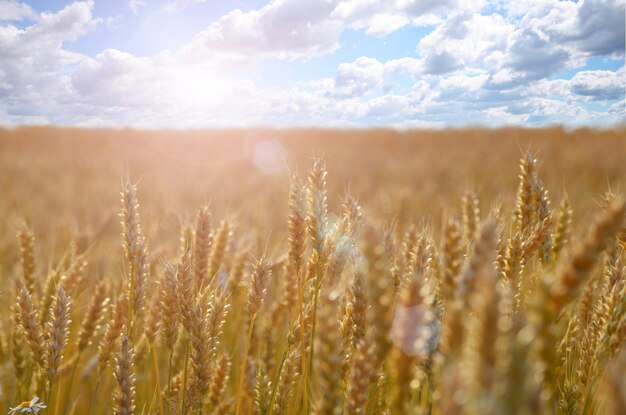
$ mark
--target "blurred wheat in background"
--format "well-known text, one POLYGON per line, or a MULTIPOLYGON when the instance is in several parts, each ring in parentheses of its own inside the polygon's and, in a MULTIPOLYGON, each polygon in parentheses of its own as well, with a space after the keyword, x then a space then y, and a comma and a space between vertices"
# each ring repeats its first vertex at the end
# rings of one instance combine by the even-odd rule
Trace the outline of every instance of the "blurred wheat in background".
POLYGON ((0 317, 0 411, 54 414, 571 414, 626 414, 626 350, 626 208, 621 190, 624 185, 626 144, 622 130, 507 129, 404 132, 389 131, 255 130, 196 132, 21 128, 0 131, 0 293, 5 310, 0 317))

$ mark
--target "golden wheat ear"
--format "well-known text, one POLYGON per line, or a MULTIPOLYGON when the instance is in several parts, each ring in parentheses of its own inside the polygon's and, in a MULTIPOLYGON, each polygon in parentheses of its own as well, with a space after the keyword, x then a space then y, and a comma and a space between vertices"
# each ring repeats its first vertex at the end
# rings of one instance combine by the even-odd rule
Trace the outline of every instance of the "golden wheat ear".
POLYGON ((136 404, 135 403, 135 393, 136 395, 135 384, 136 380, 133 359, 134 361, 134 354, 128 336, 124 334, 121 338, 121 342, 120 350, 115 360, 115 368, 113 374, 117 384, 117 391, 115 392, 114 399, 113 413, 116 415, 131 415, 135 413, 136 404))

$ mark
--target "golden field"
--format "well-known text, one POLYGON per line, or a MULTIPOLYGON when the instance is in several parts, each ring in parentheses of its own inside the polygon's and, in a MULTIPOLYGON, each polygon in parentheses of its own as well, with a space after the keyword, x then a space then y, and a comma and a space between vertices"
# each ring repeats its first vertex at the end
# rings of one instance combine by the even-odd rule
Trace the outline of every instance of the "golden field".
POLYGON ((46 407, 41 414, 304 414, 626 414, 626 352, 621 352, 626 338, 626 208, 624 204, 626 138, 623 130, 479 129, 398 132, 390 130, 290 130, 158 131, 65 129, 49 127, 26 127, 0 131, 0 294, 4 310, 0 318, 0 411, 6 412, 37 395, 46 407))

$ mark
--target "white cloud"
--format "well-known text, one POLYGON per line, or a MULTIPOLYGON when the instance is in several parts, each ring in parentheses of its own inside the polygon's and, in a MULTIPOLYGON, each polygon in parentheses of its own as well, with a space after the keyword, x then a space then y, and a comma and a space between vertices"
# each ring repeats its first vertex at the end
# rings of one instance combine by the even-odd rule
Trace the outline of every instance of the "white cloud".
POLYGON ((622 0, 585 0, 578 3, 577 18, 579 26, 577 30, 570 34, 568 41, 576 44, 579 49, 583 52, 593 56, 601 55, 614 54, 624 56, 625 42, 625 27, 624 23, 626 3, 622 0))
POLYGON ((601 70, 583 71, 577 72, 569 82, 572 92, 581 95, 589 97, 594 100, 610 100, 619 99, 624 93, 625 74, 623 66, 620 70, 615 72, 611 71, 601 70))
POLYGON ((164 10, 171 12, 179 11, 188 7, 199 4, 206 3, 207 0, 171 0, 165 5, 164 10))
POLYGON ((360 29, 365 29, 366 33, 375 36, 385 36, 397 30, 410 24, 417 26, 425 26, 437 24, 441 19, 434 13, 453 8, 458 4, 458 0, 422 0, 418 1, 410 0, 347 0, 338 2, 337 6, 332 12, 330 17, 338 19, 348 27, 360 29))
POLYGON ((464 74, 455 74, 441 80, 438 84, 441 89, 446 90, 452 90, 475 91, 482 89, 486 82, 488 77, 486 74, 473 76, 468 76, 464 74))
POLYGON ((517 29, 509 41, 505 65, 517 73, 515 79, 539 79, 547 77, 564 69, 583 66, 587 57, 612 54, 624 56, 624 2, 619 0, 584 0, 579 2, 565 1, 536 3, 521 19, 517 29))
POLYGON ((138 14, 140 8, 145 6, 147 1, 143 0, 129 0, 128 2, 128 6, 131 11, 136 14, 138 14))
POLYGON ((617 102, 610 106, 609 111, 610 114, 615 116, 619 119, 621 119, 622 124, 626 123, 626 102, 625 100, 621 100, 617 102))
POLYGON ((451 15, 430 33, 422 38, 418 45, 418 52, 426 59, 426 73, 441 74, 474 65, 488 65, 497 61, 497 54, 506 48, 507 41, 513 32, 514 26, 498 14, 484 15, 478 13, 472 14, 465 12, 458 12, 451 15))
POLYGON ((530 116, 526 113, 517 113, 517 114, 509 112, 507 106, 499 106, 485 109, 485 116, 494 123, 505 124, 523 124, 527 122, 530 116))
MULTIPOLYGON (((575 108, 585 108, 585 104, 592 102, 608 107, 605 114, 605 118, 613 118, 613 121, 620 121, 620 115, 623 120, 623 115, 611 110, 615 104, 610 105, 606 104, 616 100, 619 102, 624 100, 624 89, 626 85, 624 74, 624 67, 616 71, 596 70, 580 71, 570 79, 541 80, 515 88, 519 96, 518 100, 522 102, 543 99, 555 100, 575 108)), ((577 116, 590 115, 590 111, 577 116)), ((573 123, 574 119, 567 119, 568 123, 573 123)), ((575 120, 581 123, 585 121, 575 120)))
POLYGON ((452 8, 458 5, 460 1, 454 0, 345 0, 339 2, 333 13, 333 17, 337 17, 344 21, 352 22, 366 20, 377 15, 389 13, 402 13, 411 18, 415 18, 433 12, 452 8))
POLYGON ((136 57, 131 54, 111 49, 107 49, 92 59, 84 60, 71 75, 70 82, 76 95, 75 99, 83 103, 105 107, 150 107, 160 104, 160 97, 154 95, 154 88, 164 79, 163 74, 159 70, 149 59, 136 57))
POLYGON ((27 112, 45 117, 52 109, 54 101, 66 94, 66 78, 62 75, 64 71, 85 57, 62 49, 64 42, 76 39, 87 30, 92 22, 91 13, 93 2, 76 2, 55 13, 41 13, 35 23, 23 29, 10 25, 0 27, 0 66, 2 70, 0 93, 0 105, 10 106, 13 112, 20 114, 27 112))
POLYGON ((383 79, 384 65, 375 59, 365 57, 361 57, 350 63, 343 63, 339 65, 335 82, 335 95, 341 97, 352 97, 361 96, 365 94, 369 91, 382 85, 383 79))
POLYGON ((20 21, 27 18, 32 18, 36 16, 30 5, 14 0, 5 0, 0 3, 0 21, 20 21))
POLYGON ((563 97, 571 95, 570 81, 565 79, 558 79, 552 80, 542 79, 531 84, 525 91, 526 94, 532 96, 563 96, 563 97))
POLYGON ((333 1, 303 0, 275 0, 260 9, 247 12, 235 10, 222 17, 196 36, 184 49, 184 53, 192 60, 210 58, 218 54, 251 57, 267 57, 290 58, 301 56, 311 57, 334 50, 339 46, 338 37, 344 27, 340 21, 328 18, 334 7, 333 1))
POLYGON ((217 54, 254 58, 272 57, 282 59, 309 58, 335 51, 339 46, 339 36, 346 29, 364 29, 367 34, 374 36, 385 36, 409 24, 422 25, 431 25, 441 20, 433 13, 451 8, 458 4, 458 0, 273 0, 260 9, 246 12, 237 9, 222 17, 199 34, 185 48, 185 53, 192 59, 213 57, 217 54))
POLYGON ((378 14, 372 17, 368 23, 366 33, 374 36, 383 37, 405 26, 409 23, 409 19, 402 14, 394 13, 386 13, 382 14, 378 14))
POLYGON ((423 61, 415 58, 407 57, 403 57, 405 58, 394 59, 386 62, 384 66, 385 72, 389 74, 393 74, 397 73, 410 75, 414 77, 417 77, 423 74, 424 70, 423 65, 423 61))
POLYGON ((600 0, 562 1, 534 0, 527 2, 503 2, 502 6, 507 13, 506 17, 496 13, 485 15, 478 11, 473 12, 463 9, 451 14, 429 34, 420 40, 417 51, 424 58, 425 72, 439 75, 458 70, 466 71, 474 66, 486 68, 493 74, 492 87, 509 88, 524 82, 542 79, 566 69, 576 68, 584 65, 588 57, 605 55, 624 56, 624 2, 619 0, 600 0))
POLYGON ((404 119, 412 112, 411 107, 412 101, 408 96, 392 94, 391 93, 380 97, 374 98, 368 101, 368 107, 366 117, 372 118, 379 123, 384 123, 387 121, 396 121, 404 119))
POLYGON ((437 15, 433 13, 427 13, 420 16, 411 19, 411 24, 417 27, 434 26, 439 24, 444 20, 437 15))

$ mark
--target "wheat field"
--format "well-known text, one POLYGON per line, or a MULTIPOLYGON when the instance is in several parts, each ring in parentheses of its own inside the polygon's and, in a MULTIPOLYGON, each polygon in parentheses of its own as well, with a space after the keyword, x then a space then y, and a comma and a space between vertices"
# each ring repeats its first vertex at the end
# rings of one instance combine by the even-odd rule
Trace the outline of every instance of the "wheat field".
POLYGON ((626 206, 624 202, 626 142, 624 130, 474 129, 399 132, 391 130, 268 130, 180 131, 91 130, 41 127, 0 130, 0 301, 0 412, 53 414, 442 414, 626 414, 626 206))

